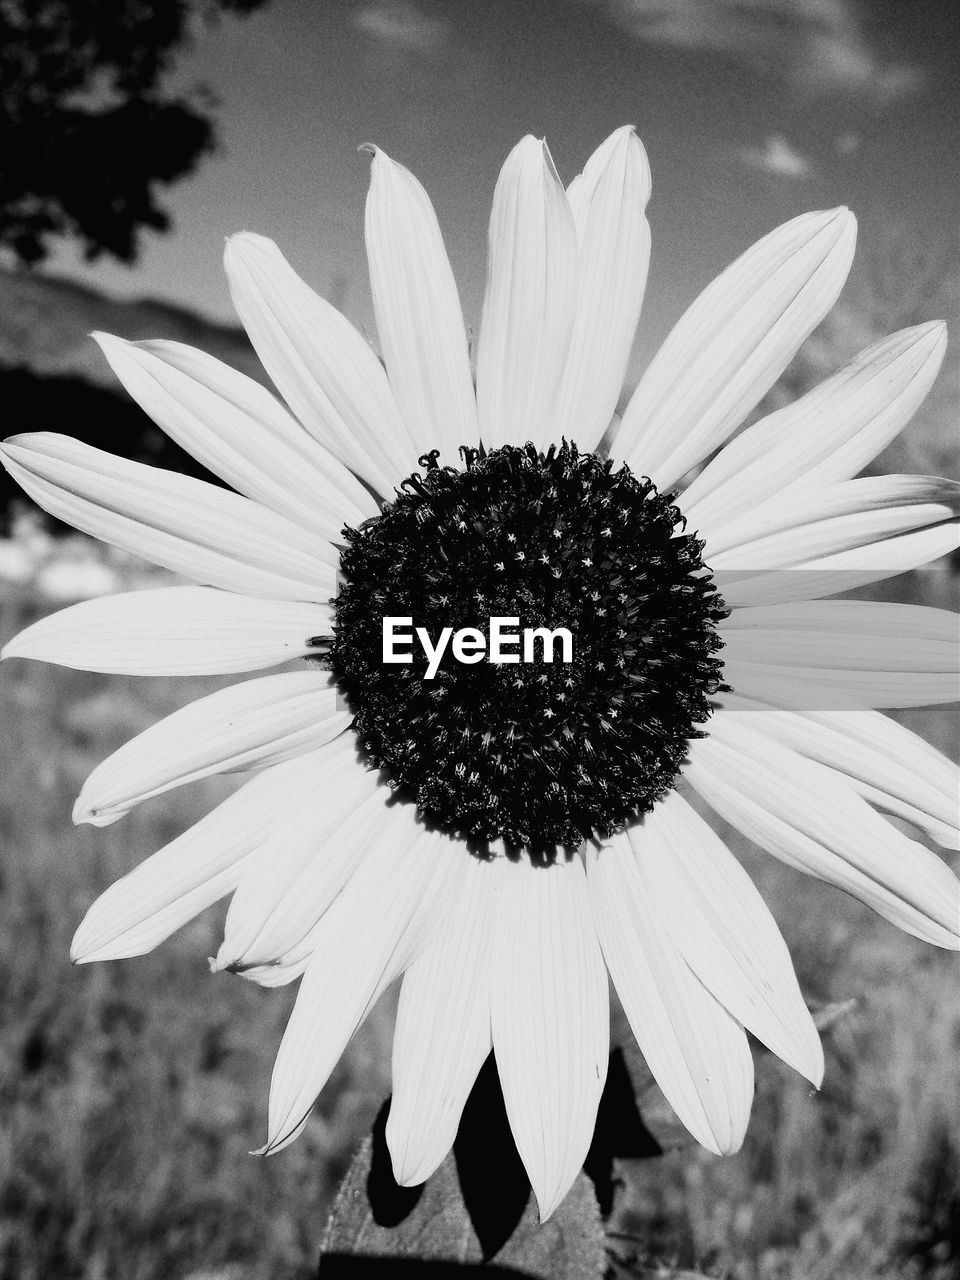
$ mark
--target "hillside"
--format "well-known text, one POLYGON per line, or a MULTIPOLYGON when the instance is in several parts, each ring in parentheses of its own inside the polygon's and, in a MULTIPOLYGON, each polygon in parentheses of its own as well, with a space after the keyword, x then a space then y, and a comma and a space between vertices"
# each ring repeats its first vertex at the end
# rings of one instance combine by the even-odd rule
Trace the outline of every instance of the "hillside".
MULTIPOLYGON (((198 346, 253 377, 267 380, 242 329, 213 323, 184 308, 151 300, 119 301, 90 288, 63 279, 34 273, 0 271, 0 402, 3 406, 2 436, 44 429, 73 435, 93 445, 131 458, 213 479, 148 419, 121 387, 89 333, 100 329, 131 339, 162 337, 198 346)), ((10 525, 11 505, 20 492, 4 473, 0 473, 0 532, 10 525)), ((49 527, 59 532, 56 522, 47 521, 49 527)))
POLYGON ((88 335, 95 330, 104 330, 129 339, 164 338, 197 345, 261 381, 264 374, 241 328, 213 323, 185 308, 153 300, 121 301, 75 282, 39 273, 0 271, 0 369, 25 369, 36 375, 77 377, 93 385, 115 390, 117 383, 100 352, 88 335))

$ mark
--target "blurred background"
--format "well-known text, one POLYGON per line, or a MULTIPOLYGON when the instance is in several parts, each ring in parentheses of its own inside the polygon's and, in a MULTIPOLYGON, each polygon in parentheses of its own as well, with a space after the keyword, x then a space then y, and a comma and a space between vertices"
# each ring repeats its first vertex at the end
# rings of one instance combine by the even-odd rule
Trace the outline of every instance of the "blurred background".
MULTIPOLYGON (((139 459, 201 474, 122 394, 88 332, 189 341, 257 377, 263 376, 233 316, 219 264, 224 235, 244 228, 273 236, 302 275, 373 336, 362 232, 368 162, 356 146, 372 140, 415 172, 434 198, 470 326, 480 319, 489 203, 502 158, 524 132, 546 136, 565 181, 615 126, 634 122, 649 152, 654 180, 651 273, 628 386, 694 295, 757 237, 800 211, 847 203, 860 219, 859 255, 841 301, 800 353, 764 408, 798 395, 883 333, 957 312, 960 8, 946 0, 284 0, 0 0, 0 391, 5 433, 58 430, 139 459)), ((149 958, 71 970, 69 936, 97 892, 200 816, 231 787, 221 779, 168 796, 101 832, 69 825, 71 803, 89 769, 125 739, 216 684, 106 678, 15 661, 0 676, 0 1280, 294 1280, 314 1274, 318 1243, 336 1181, 389 1089, 391 1003, 377 1010, 338 1069, 301 1141, 269 1162, 246 1155, 263 1140, 269 1071, 293 993, 252 989, 233 976, 206 974, 221 915, 211 911, 149 958)), ((827 1027, 827 1081, 819 1096, 761 1052, 755 1117, 742 1153, 722 1161, 690 1147, 623 1163, 611 1244, 619 1275, 642 1275, 656 1258, 730 1280, 955 1280, 960 1274, 960 1081, 957 967, 829 889, 801 880, 730 836, 779 918, 814 1007, 852 1001, 827 1027)), ((0 490, 0 641, 50 609, 91 594, 166 581, 165 575, 47 522, 2 479, 0 490)), ((955 343, 933 394, 875 469, 957 475, 959 394, 955 343)), ((956 573, 945 563, 883 585, 885 598, 956 607, 956 573)), ((902 717, 946 752, 957 753, 957 720, 944 708, 902 717)))

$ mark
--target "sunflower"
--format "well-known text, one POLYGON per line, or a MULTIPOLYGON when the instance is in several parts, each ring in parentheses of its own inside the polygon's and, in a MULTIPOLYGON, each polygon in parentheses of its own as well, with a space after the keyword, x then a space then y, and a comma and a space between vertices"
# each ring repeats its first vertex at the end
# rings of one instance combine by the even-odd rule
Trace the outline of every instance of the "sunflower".
POLYGON ((739 1148, 754 1091, 748 1031, 817 1086, 823 1070, 822 1050, 777 925, 746 873, 688 797, 691 793, 771 854, 858 897, 901 928, 940 947, 958 947, 958 882, 942 861, 889 815, 957 849, 956 775, 948 760, 877 709, 940 703, 957 697, 956 616, 937 609, 831 598, 940 556, 957 546, 958 483, 930 477, 854 478, 907 422, 931 386, 946 347, 943 324, 922 324, 877 343, 800 399, 736 432, 837 298, 854 255, 855 219, 845 208, 794 217, 751 247, 693 302, 615 417, 648 271, 650 174, 642 145, 628 126, 608 137, 565 191, 543 142, 526 136, 507 157, 494 192, 487 285, 473 371, 457 290, 429 196, 408 171, 374 147, 365 234, 382 361, 352 325, 296 275, 272 241, 246 232, 227 241, 226 269, 237 312, 285 405, 257 383, 188 346, 96 336, 119 380, 153 419, 229 489, 117 458, 58 434, 18 435, 1 447, 7 470, 47 512, 195 582, 80 603, 28 627, 4 652, 85 669, 161 676, 252 671, 307 660, 203 697, 132 739, 93 771, 76 802, 75 821, 105 826, 142 801, 209 774, 247 769, 254 775, 216 809, 101 895, 76 932, 77 962, 144 954, 212 902, 232 893, 216 967, 271 986, 302 978, 273 1072, 266 1153, 296 1137, 345 1046, 384 989, 402 974, 387 1137, 398 1182, 421 1183, 449 1151, 469 1089, 492 1048, 510 1123, 544 1219, 568 1191, 590 1143, 609 1052, 608 974, 651 1071, 686 1127, 713 1152, 739 1148), (496 618, 540 636, 541 652, 486 661, 475 639, 496 618), (429 667, 413 631, 433 644, 445 627, 474 639, 429 667), (387 619, 410 624, 411 647, 384 662, 387 619), (571 653, 546 652, 558 627, 570 629, 571 653))

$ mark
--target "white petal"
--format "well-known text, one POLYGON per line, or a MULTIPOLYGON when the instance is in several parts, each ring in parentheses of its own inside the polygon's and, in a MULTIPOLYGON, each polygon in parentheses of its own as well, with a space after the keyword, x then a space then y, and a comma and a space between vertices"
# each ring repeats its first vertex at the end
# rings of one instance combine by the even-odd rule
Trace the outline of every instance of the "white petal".
POLYGON ((214 965, 238 972, 307 955, 310 949, 299 947, 355 871, 365 854, 390 828, 389 789, 377 786, 377 775, 358 762, 352 733, 329 744, 309 795, 289 811, 248 864, 226 916, 224 940, 214 965))
POLYGON ((0 657, 26 657, 60 664, 74 669, 123 674, 164 676, 239 672, 276 665, 316 651, 309 640, 331 632, 331 611, 325 604, 264 600, 203 587, 174 587, 136 591, 80 602, 36 622, 8 641, 0 657))
POLYGON ((142 732, 104 760, 89 776, 74 806, 74 822, 103 826, 114 822, 135 805, 172 788, 217 773, 263 767, 314 750, 340 733, 351 722, 350 712, 336 710, 336 688, 323 672, 310 671, 263 676, 219 691, 195 701, 142 732))
MULTIPOLYGON (((312 892, 323 891, 318 879, 329 886, 339 869, 340 882, 333 889, 319 916, 305 932, 290 930, 291 943, 285 950, 278 947, 269 949, 270 958, 257 963, 252 960, 226 966, 243 978, 266 988, 285 986, 304 975, 316 951, 325 947, 325 937, 330 925, 328 910, 347 888, 357 871, 383 846, 392 847, 406 839, 398 830, 394 808, 386 808, 383 795, 372 800, 368 799, 359 812, 358 830, 354 830, 352 823, 343 823, 343 829, 353 848, 346 853, 338 846, 324 854, 337 865, 316 871, 310 886, 312 892), (346 868, 347 858, 353 864, 346 868)), ((417 954, 427 945, 426 939, 439 924, 441 916, 435 915, 418 943, 417 954)), ((274 933, 279 943, 285 923, 282 918, 266 925, 279 924, 280 928, 274 933)), ((449 876, 456 876, 456 864, 452 863, 445 867, 449 876)), ((214 968, 223 967, 219 959, 211 963, 214 968)), ((261 862, 262 849, 258 852, 257 863, 261 862)), ((404 814, 403 823, 411 815, 404 814)), ((448 885, 442 891, 448 893, 448 885)))
POLYGON ((845 782, 860 796, 887 813, 894 814, 917 825, 945 848, 960 849, 960 772, 957 765, 905 727, 876 711, 828 711, 799 714, 725 693, 720 699, 729 711, 762 713, 749 718, 747 724, 755 730, 842 774, 845 782))
POLYGON ((956 949, 960 944, 960 883, 934 853, 899 833, 832 771, 754 731, 743 714, 720 710, 710 720, 710 737, 692 742, 683 772, 693 786, 721 815, 759 845, 788 864, 842 888, 909 933, 940 946, 956 949))
POLYGON ((572 336, 547 439, 559 443, 562 437, 574 440, 583 451, 594 449, 610 422, 619 398, 643 300, 650 252, 650 232, 644 211, 651 192, 650 172, 645 151, 630 125, 617 130, 596 150, 568 193, 578 232, 579 246, 578 297, 572 336))
POLYGON ((262 843, 285 810, 311 785, 318 752, 265 769, 176 839, 166 845, 102 893, 91 906, 73 938, 70 957, 75 963, 124 958, 149 952, 204 909, 233 890, 241 877, 250 854, 262 843))
POLYGON ((606 1075, 609 1049, 609 1011, 606 973, 590 915, 582 862, 577 858, 538 868, 526 860, 496 859, 500 881, 498 918, 491 950, 491 1011, 493 1042, 507 1114, 516 1144, 538 1202, 541 1222, 549 1216, 564 1197, 582 1165, 592 1140, 597 1110, 606 1075))
POLYGON ((847 209, 801 215, 773 231, 752 247, 707 287, 675 326, 634 392, 615 440, 615 452, 639 474, 650 475, 662 490, 670 489, 691 468, 720 446, 772 385, 839 294, 852 261, 856 231, 856 220, 847 209))
POLYGON ((233 302, 257 353, 281 394, 308 431, 333 455, 385 497, 414 469, 420 449, 408 432, 391 391, 383 367, 367 343, 345 317, 304 283, 270 239, 244 232, 228 239, 224 260, 233 302))
POLYGON ((830 596, 919 567, 954 551, 960 543, 959 487, 956 482, 934 477, 893 476, 846 481, 817 490, 793 489, 784 499, 767 503, 755 513, 718 529, 708 537, 707 557, 725 600, 730 607, 781 604, 830 596), (727 548, 727 543, 753 531, 761 536, 727 548), (714 556, 709 547, 719 548, 714 556))
POLYGON ((0 460, 14 479, 46 511, 85 532, 197 581, 250 595, 303 600, 324 600, 334 594, 337 553, 330 543, 250 500, 190 477, 122 459, 64 436, 42 433, 11 437, 0 448, 0 460))
POLYGON ((636 855, 642 884, 655 913, 661 917, 677 949, 697 977, 725 1008, 764 1044, 819 1088, 825 1065, 819 1036, 800 991, 788 951, 775 921, 746 872, 707 823, 674 790, 626 834, 636 855))
MULTIPOLYGON (((706 534, 704 556, 715 573, 742 570, 756 571, 777 568, 805 568, 822 558, 863 548, 871 552, 882 542, 930 525, 951 524, 954 544, 960 545, 960 482, 927 476, 892 475, 851 480, 825 486, 795 488, 774 502, 746 512, 706 534)), ((849 555, 848 564, 856 564, 856 556, 849 555)))
POLYGON ((803 711, 822 710, 887 709, 937 705, 957 700, 957 675, 951 672, 920 672, 871 669, 853 671, 840 668, 826 669, 778 662, 766 663, 742 661, 731 656, 725 667, 725 679, 734 690, 746 696, 803 711), (778 686, 783 692, 777 696, 778 686))
POLYGON ((378 513, 376 502, 344 465, 317 444, 266 388, 211 356, 181 343, 158 341, 131 343, 104 333, 93 334, 124 387, 162 429, 196 459, 239 492, 337 544, 344 524, 353 526, 378 513))
MULTIPOLYGON (((298 950, 297 958, 288 962, 287 957, 281 957, 267 964, 255 965, 235 971, 244 979, 266 989, 273 989, 288 985, 302 977, 309 962, 310 956, 298 950)), ((298 1135, 299 1130, 288 1139, 292 1141, 298 1135)))
POLYGON ((412 807, 401 805, 393 809, 396 837, 375 847, 326 914, 280 1046, 271 1083, 268 1140, 261 1154, 275 1152, 293 1141, 347 1043, 385 988, 411 963, 426 944, 446 902, 454 860, 464 855, 456 843, 416 826, 407 811, 412 807))
POLYGON ((644 887, 628 838, 621 834, 598 850, 588 848, 587 871, 592 907, 604 956, 626 1016, 650 1070, 679 1118, 702 1145, 719 1154, 731 1154, 742 1145, 752 1102, 754 1066, 744 1031, 694 974, 681 955, 644 887))
POLYGON ((575 311, 577 284, 577 236, 570 208, 545 143, 528 135, 513 148, 502 168, 495 191, 490 224, 487 284, 477 349, 477 396, 481 439, 488 449, 505 444, 521 444, 529 440, 540 446, 550 429, 549 420, 566 358, 575 311))
POLYGON ((489 967, 500 879, 492 865, 475 858, 464 858, 459 875, 459 892, 437 926, 427 946, 407 970, 401 987, 393 1047, 393 1093, 385 1132, 396 1179, 400 1185, 419 1185, 433 1173, 453 1145, 465 1102, 491 1046, 489 967))
POLYGON ((728 443, 684 491, 684 510, 692 527, 713 530, 733 514, 783 496, 797 486, 827 485, 853 477, 905 427, 930 389, 940 367, 946 347, 946 326, 939 320, 903 330, 867 348, 834 375, 791 404, 761 419, 728 443))
MULTIPOLYGON (((960 652, 957 614, 923 606, 866 601, 829 600, 734 609, 718 628, 724 643, 724 679, 736 692, 765 701, 782 701, 770 695, 771 682, 780 673, 789 684, 803 683, 802 709, 844 709, 852 706, 879 707, 915 706, 954 701, 960 698, 960 652)), ((784 696, 783 705, 794 705, 793 696, 784 696)))
POLYGON ((755 571, 728 569, 717 575, 717 585, 727 605, 732 608, 809 601, 838 594, 923 566, 952 552, 957 542, 955 522, 949 521, 890 537, 874 544, 814 559, 786 570, 755 571))
POLYGON ((479 439, 475 398, 461 304, 436 216, 427 193, 412 173, 373 147, 371 184, 366 206, 366 240, 372 292, 378 330, 389 379, 410 435, 417 440, 421 454, 439 448, 441 465, 461 466, 460 445, 477 446, 479 439))

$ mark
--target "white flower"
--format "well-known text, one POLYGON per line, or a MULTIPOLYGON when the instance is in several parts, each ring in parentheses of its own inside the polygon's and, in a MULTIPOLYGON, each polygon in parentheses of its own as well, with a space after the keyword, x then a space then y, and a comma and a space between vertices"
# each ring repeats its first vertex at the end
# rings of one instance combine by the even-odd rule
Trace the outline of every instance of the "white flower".
POLYGON ((612 438, 614 468, 590 457, 614 416, 643 294, 649 252, 647 159, 632 129, 607 139, 565 192, 543 143, 527 136, 511 152, 496 187, 475 390, 457 292, 429 197, 407 171, 375 149, 365 232, 383 364, 347 320, 300 281, 272 242, 246 233, 229 240, 225 264, 238 313, 287 408, 260 386, 202 353, 174 343, 97 339, 123 384, 162 428, 237 492, 119 459, 60 435, 20 435, 2 446, 3 465, 41 506, 72 525, 204 584, 130 593, 75 605, 26 629, 4 652, 91 670, 160 675, 251 671, 322 653, 352 702, 346 711, 323 663, 255 678, 197 701, 132 740, 95 769, 77 801, 75 821, 103 825, 173 786, 225 770, 258 769, 234 795, 102 895, 78 929, 72 954, 79 962, 145 953, 213 901, 233 893, 217 964, 268 985, 303 978, 273 1073, 267 1151, 295 1138, 345 1045, 385 987, 402 973, 388 1139, 400 1183, 425 1180, 449 1149, 478 1068, 493 1047, 516 1142, 545 1218, 562 1198, 585 1157, 607 1068, 609 971, 650 1068, 685 1125, 714 1152, 738 1149, 754 1089, 747 1029, 817 1085, 824 1067, 820 1045, 774 920, 730 851, 674 787, 677 771, 725 819, 780 859, 853 893, 903 929, 942 947, 958 946, 958 883, 938 857, 880 815, 902 817, 944 846, 958 848, 956 773, 944 757, 875 709, 942 702, 957 697, 956 617, 936 609, 825 598, 921 564, 957 547, 958 484, 924 477, 853 478, 906 423, 932 384, 946 346, 943 324, 923 324, 878 343, 799 400, 731 438, 838 296, 854 253, 855 221, 846 209, 802 215, 771 232, 709 286, 677 324, 636 389, 612 438), (581 659, 570 666, 448 666, 428 683, 417 666, 379 667, 363 647, 387 600, 405 600, 458 628, 474 614, 570 612, 581 659), (727 617, 700 571, 701 560, 717 575, 727 617), (358 737, 385 773, 359 763, 358 737), (683 533, 673 500, 706 547, 683 533))

